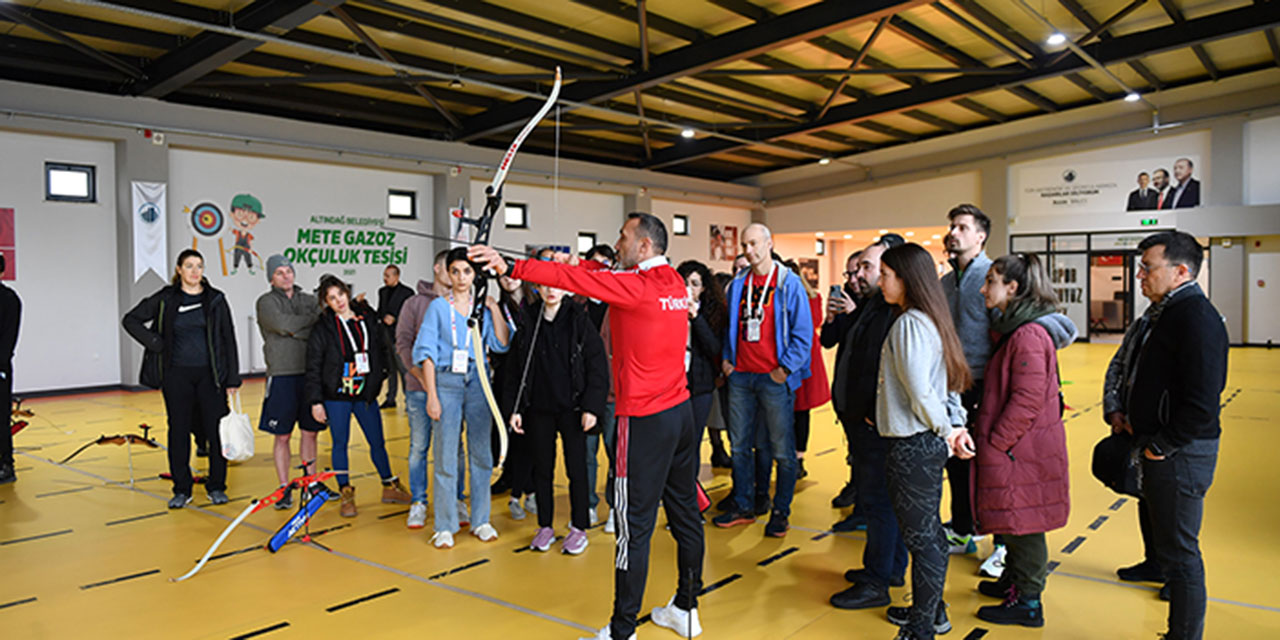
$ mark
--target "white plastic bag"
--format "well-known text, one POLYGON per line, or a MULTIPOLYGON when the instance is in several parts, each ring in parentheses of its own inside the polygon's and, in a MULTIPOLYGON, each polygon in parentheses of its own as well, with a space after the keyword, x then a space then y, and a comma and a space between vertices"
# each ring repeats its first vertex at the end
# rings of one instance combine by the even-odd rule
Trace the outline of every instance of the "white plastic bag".
POLYGON ((240 395, 237 391, 234 395, 235 401, 231 411, 219 421, 219 431, 222 447, 222 454, 229 462, 242 462, 253 457, 254 453, 254 433, 248 415, 243 412, 240 399, 240 395))

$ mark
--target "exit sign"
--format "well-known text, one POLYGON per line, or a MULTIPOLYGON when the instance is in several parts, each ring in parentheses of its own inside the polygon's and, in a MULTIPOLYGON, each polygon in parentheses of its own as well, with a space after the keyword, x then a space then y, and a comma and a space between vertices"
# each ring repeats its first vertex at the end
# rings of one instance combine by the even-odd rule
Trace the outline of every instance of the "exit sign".
POLYGON ((1154 226, 1158 224, 1158 218, 1147 218, 1141 220, 1141 226, 1154 226))

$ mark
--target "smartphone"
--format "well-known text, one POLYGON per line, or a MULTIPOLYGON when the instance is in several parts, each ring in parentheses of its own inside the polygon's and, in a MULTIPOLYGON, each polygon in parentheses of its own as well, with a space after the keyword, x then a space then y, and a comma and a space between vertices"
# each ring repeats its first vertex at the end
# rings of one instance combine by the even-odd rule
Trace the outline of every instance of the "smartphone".
POLYGON ((843 290, 842 285, 831 285, 829 299, 840 299, 843 295, 843 290))

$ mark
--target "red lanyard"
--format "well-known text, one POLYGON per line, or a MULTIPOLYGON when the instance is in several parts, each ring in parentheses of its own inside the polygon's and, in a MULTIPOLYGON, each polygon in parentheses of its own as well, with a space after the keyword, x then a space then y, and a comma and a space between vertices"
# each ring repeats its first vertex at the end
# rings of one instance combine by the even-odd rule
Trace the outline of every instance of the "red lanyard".
MULTIPOLYGON (((352 320, 358 320, 358 324, 356 333, 361 336, 362 348, 356 342, 355 338, 352 334, 347 322, 344 321, 335 315, 335 320, 339 326, 343 329, 357 353, 364 353, 368 352, 368 335, 362 316, 355 316, 352 320)), ((345 360, 345 348, 346 342, 340 337, 340 346, 342 355, 345 360)))

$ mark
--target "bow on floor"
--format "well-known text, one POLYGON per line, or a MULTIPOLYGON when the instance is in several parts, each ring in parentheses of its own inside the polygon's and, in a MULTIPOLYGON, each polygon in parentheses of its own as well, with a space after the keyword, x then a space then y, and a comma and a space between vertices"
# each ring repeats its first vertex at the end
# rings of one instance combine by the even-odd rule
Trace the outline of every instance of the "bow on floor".
MULTIPOLYGON (((557 66, 553 86, 547 100, 515 138, 500 162, 491 182, 486 188, 486 202, 482 214, 476 219, 463 217, 462 222, 476 226, 476 233, 473 240, 473 245, 487 245, 495 216, 502 207, 502 192, 507 175, 515 156, 523 142, 556 103, 561 87, 561 70, 557 66)), ((495 274, 480 272, 475 276, 472 313, 468 323, 472 336, 473 353, 480 382, 499 434, 499 456, 493 471, 500 474, 508 451, 508 441, 507 426, 496 401, 489 378, 485 359, 482 332, 482 325, 489 281, 495 274)))
POLYGON ((250 515, 268 506, 275 504, 284 496, 286 492, 295 488, 305 488, 323 481, 348 472, 331 470, 310 475, 305 475, 291 480, 288 484, 280 486, 270 494, 260 499, 253 500, 245 508, 223 531, 194 567, 184 575, 176 578, 170 578, 170 582, 181 582, 195 575, 208 561, 233 530, 250 515))
POLYGON ((91 446, 112 444, 113 445, 139 444, 154 449, 165 449, 165 447, 147 435, 151 427, 145 423, 139 425, 143 431, 143 435, 131 434, 103 435, 94 440, 87 443, 79 448, 58 463, 65 464, 91 446))
POLYGON ((29 425, 29 421, 24 418, 34 417, 34 413, 31 410, 22 408, 23 398, 14 398, 11 410, 11 419, 10 423, 11 435, 15 435, 29 425))

